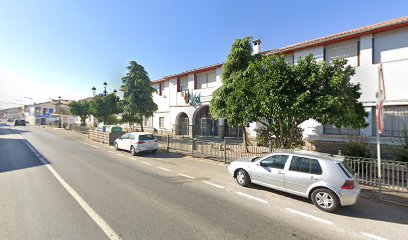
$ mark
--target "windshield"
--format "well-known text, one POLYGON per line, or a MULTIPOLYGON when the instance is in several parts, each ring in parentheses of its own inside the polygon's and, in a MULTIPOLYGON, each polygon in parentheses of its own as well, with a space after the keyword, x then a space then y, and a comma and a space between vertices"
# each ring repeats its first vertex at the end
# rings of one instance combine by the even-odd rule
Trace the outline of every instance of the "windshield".
POLYGON ((139 140, 155 140, 155 139, 154 135, 150 134, 145 134, 147 135, 141 135, 139 136, 139 140))

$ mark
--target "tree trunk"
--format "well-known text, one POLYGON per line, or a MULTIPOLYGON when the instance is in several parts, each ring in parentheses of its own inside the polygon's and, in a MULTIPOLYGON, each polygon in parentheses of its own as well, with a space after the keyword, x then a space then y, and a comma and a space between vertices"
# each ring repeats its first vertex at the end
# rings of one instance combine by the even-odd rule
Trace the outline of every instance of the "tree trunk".
POLYGON ((280 134, 279 139, 280 145, 279 143, 280 148, 283 148, 284 143, 283 142, 283 124, 281 119, 279 117, 279 122, 278 127, 279 125, 279 130, 280 134))
POLYGON ((243 127, 243 142, 245 151, 246 153, 250 152, 248 150, 248 139, 246 129, 246 127, 243 127))
POLYGON ((144 115, 140 114, 140 119, 141 131, 144 132, 143 123, 143 116, 144 115))

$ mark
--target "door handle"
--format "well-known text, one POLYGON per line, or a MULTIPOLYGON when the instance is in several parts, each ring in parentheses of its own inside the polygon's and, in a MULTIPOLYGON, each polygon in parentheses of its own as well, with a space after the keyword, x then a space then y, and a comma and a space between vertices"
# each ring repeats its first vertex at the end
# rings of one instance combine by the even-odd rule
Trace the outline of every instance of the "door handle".
POLYGON ((311 180, 315 180, 315 181, 320 179, 313 177, 315 176, 311 176, 310 180, 311 178, 311 180))

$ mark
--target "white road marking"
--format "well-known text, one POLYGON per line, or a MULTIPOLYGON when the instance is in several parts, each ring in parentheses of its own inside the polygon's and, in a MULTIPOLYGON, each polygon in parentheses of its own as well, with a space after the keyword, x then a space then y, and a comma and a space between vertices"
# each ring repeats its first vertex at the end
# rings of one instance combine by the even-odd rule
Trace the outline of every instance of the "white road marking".
POLYGON ((153 165, 151 163, 145 162, 141 162, 144 164, 149 165, 153 165))
POLYGON ((171 172, 173 171, 171 170, 166 168, 160 167, 157 168, 160 169, 164 171, 171 172))
MULTIPOLYGON (((66 182, 56 171, 52 166, 48 164, 46 160, 44 158, 40 157, 39 159, 48 169, 65 189, 78 203, 84 210, 101 229, 102 229, 109 239, 114 240, 119 240, 121 239, 117 233, 113 230, 99 214, 95 212, 89 204, 85 202, 85 200, 66 182)), ((26 144, 31 150, 32 148, 27 142, 26 144)))
POLYGON ((111 153, 116 153, 113 151, 108 151, 111 153))
POLYGON ((269 202, 265 200, 257 197, 251 196, 251 195, 240 192, 236 192, 237 194, 251 199, 264 203, 268 204, 267 203, 269 202))
POLYGON ((222 189, 226 188, 220 185, 216 184, 215 184, 211 182, 205 181, 203 181, 203 183, 216 187, 222 189))
POLYGON ((368 233, 362 232, 360 232, 361 234, 371 239, 376 240, 386 240, 388 239, 384 238, 368 233))
POLYGON ((194 177, 184 174, 180 173, 177 174, 179 175, 190 179, 194 179, 194 177))
POLYGON ((311 215, 289 208, 287 208, 285 209, 295 214, 297 214, 310 219, 313 220, 326 224, 331 225, 333 225, 333 223, 327 220, 311 215))
POLYGON ((117 153, 116 155, 124 157, 126 155, 122 154, 117 153))
POLYGON ((98 148, 100 147, 90 144, 89 144, 85 142, 78 140, 74 140, 81 143, 92 147, 100 149, 98 148))

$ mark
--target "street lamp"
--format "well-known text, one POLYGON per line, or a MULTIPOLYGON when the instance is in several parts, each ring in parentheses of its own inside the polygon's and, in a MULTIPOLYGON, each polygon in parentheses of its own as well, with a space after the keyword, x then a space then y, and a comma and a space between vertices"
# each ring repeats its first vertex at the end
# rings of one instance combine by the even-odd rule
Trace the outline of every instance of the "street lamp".
POLYGON ((103 83, 104 89, 104 96, 106 96, 107 92, 107 83, 105 82, 103 83))
POLYGON ((96 94, 96 87, 94 87, 96 86, 92 87, 92 89, 91 89, 93 93, 93 96, 97 95, 96 94))

